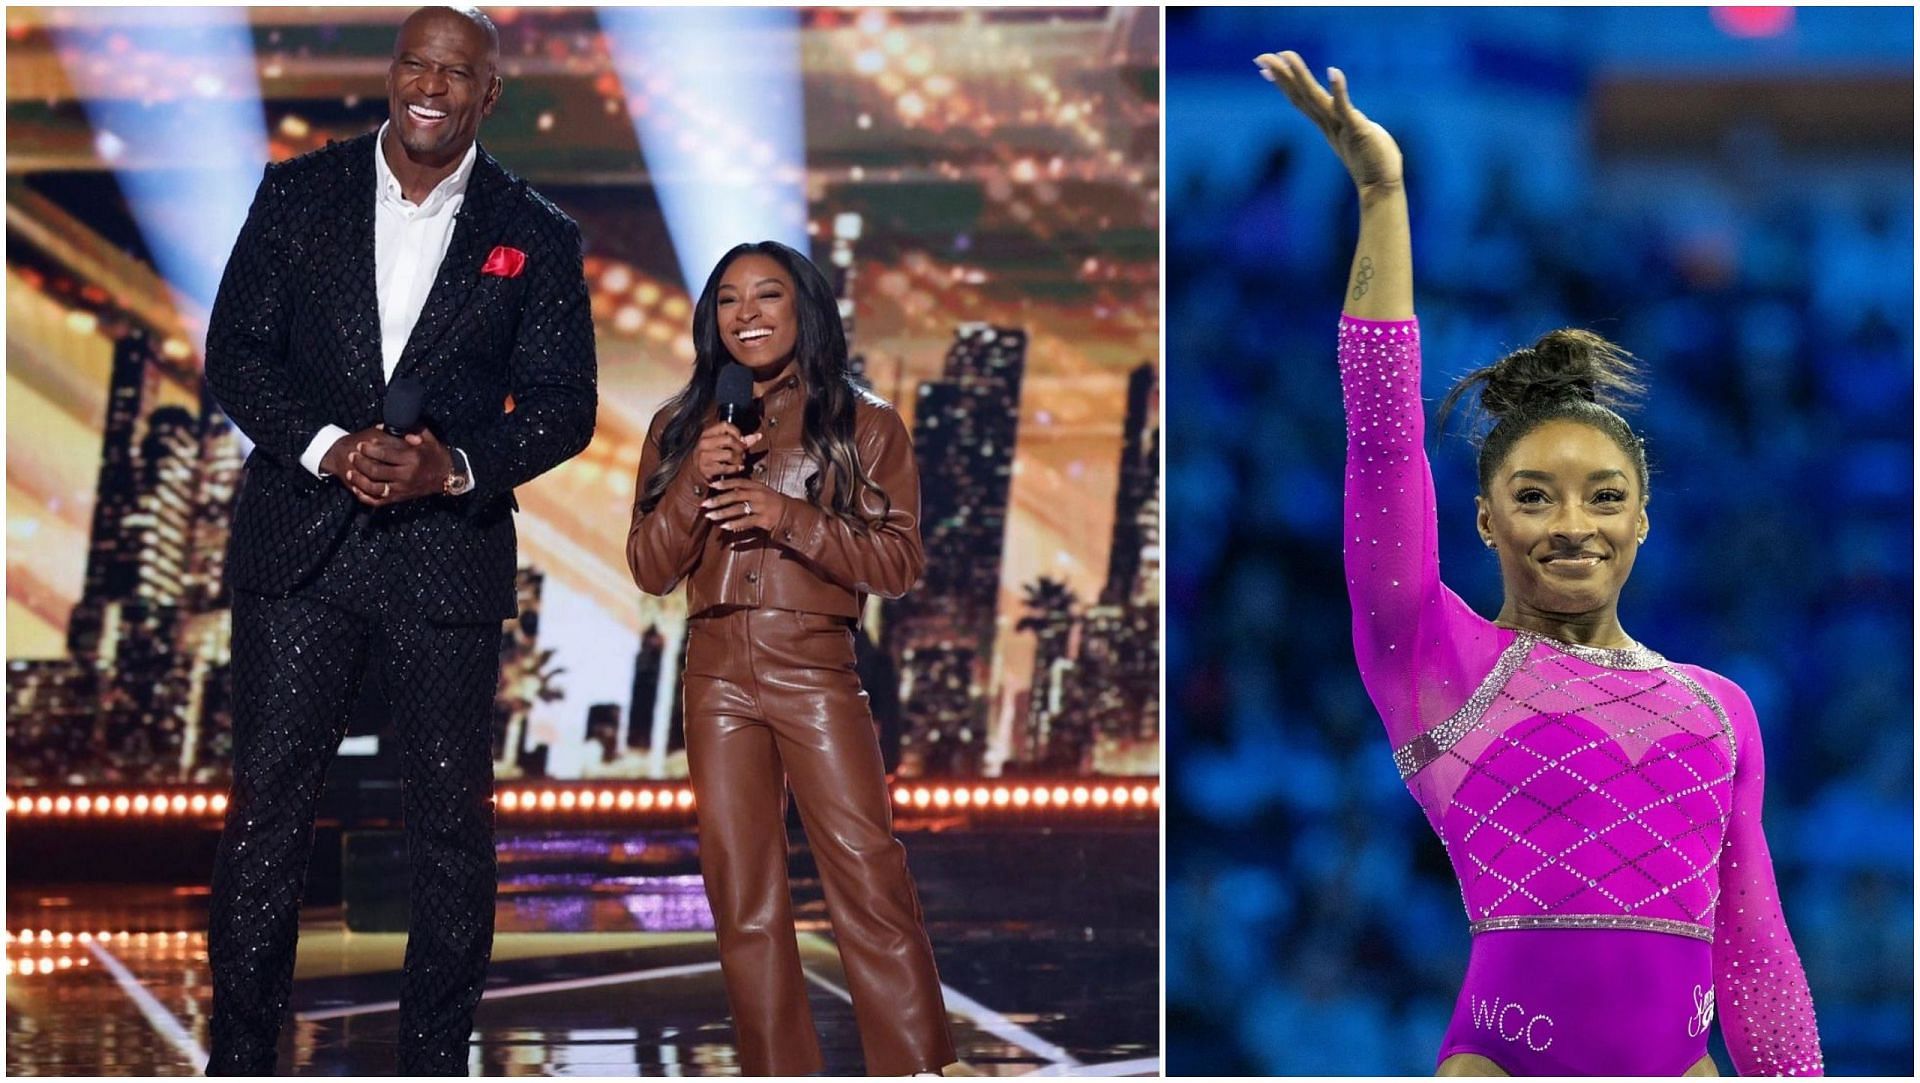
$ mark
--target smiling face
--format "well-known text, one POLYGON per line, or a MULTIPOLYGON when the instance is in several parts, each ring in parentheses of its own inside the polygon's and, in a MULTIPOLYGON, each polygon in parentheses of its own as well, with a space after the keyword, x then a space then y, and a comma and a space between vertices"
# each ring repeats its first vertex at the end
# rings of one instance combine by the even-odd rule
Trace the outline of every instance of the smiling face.
POLYGON ((417 12, 404 23, 397 38, 387 81, 391 125, 409 156, 424 165, 438 165, 459 159, 475 141, 481 120, 491 114, 503 86, 496 72, 496 60, 486 29, 464 15, 445 8, 428 8, 417 12))
POLYGON ((793 280, 779 261, 758 253, 747 253, 735 259, 726 269, 716 292, 716 325, 730 357, 753 370, 756 381, 764 381, 778 375, 793 357, 798 334, 798 318, 793 280))
POLYGON ((1632 459, 1612 438, 1589 424, 1562 419, 1545 422, 1517 441, 1495 471, 1487 492, 1477 498, 1479 531, 1498 551, 1508 608, 1566 616, 1612 611, 1649 527, 1644 489, 1632 459))

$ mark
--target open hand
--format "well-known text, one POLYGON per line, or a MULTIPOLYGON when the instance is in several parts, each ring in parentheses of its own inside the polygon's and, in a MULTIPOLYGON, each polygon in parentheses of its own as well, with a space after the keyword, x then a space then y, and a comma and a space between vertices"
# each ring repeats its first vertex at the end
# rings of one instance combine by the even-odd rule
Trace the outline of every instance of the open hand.
POLYGON ((786 502, 792 499, 760 482, 745 478, 723 478, 712 482, 713 495, 701 504, 707 518, 731 533, 756 529, 771 532, 784 517, 786 502))
POLYGON ((1323 89, 1299 55, 1291 51, 1262 54, 1254 60, 1264 75, 1284 92, 1294 105, 1319 127, 1363 193, 1370 189, 1399 186, 1404 178, 1402 154, 1390 133, 1352 106, 1344 73, 1336 68, 1328 68, 1332 92, 1323 89))
POLYGON ((342 439, 352 441, 347 454, 347 471, 341 476, 357 500, 370 507, 385 507, 440 494, 452 468, 451 451, 435 436, 425 429, 397 438, 378 427, 342 439))

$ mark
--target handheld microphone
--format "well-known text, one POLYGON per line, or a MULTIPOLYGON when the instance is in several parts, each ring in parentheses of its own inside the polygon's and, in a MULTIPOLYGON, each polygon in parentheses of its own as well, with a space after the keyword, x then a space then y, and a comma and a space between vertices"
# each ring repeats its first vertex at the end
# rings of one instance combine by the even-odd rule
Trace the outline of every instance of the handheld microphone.
POLYGON ((382 426, 388 433, 397 437, 404 435, 418 426, 423 405, 424 387, 421 381, 411 373, 397 377, 389 386, 382 406, 382 426))
POLYGON ((744 435, 753 433, 759 427, 760 415, 757 401, 752 394, 752 372, 745 366, 733 361, 721 369, 716 382, 716 395, 719 419, 733 425, 744 435))

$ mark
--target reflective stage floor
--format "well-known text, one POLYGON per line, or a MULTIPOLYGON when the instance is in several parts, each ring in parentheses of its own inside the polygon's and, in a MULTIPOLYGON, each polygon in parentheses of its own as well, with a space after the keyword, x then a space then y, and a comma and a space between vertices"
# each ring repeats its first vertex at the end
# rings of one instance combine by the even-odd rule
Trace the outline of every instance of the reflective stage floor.
MULTIPOLYGON (((1149 1075, 1159 1073, 1157 831, 1147 826, 903 832, 942 975, 963 1073, 989 1075, 1149 1075)), ((476 1016, 469 1073, 489 1075, 729 1075, 738 1073, 711 925, 686 831, 503 833, 497 932, 487 991, 476 1016)), ((210 995, 206 966, 204 875, 184 884, 28 883, 33 871, 8 861, 6 1071, 12 1075, 192 1075, 204 1063, 210 995)), ((354 839, 344 855, 340 904, 308 906, 303 922, 290 1022, 282 1036, 280 1071, 309 1075, 381 1075, 393 1072, 402 933, 403 911, 396 908, 397 836, 354 839)), ((803 846, 796 845, 792 871, 802 950, 829 1075, 863 1074, 857 1034, 818 881, 803 846)))

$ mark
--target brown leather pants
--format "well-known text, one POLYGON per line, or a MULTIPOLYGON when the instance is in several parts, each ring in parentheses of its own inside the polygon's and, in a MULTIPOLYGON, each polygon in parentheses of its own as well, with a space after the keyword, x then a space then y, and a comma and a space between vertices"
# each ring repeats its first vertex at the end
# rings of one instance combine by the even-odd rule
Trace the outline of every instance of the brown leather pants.
POLYGON ((692 619, 684 685, 687 753, 698 812, 701 869, 714 918, 743 1074, 804 1075, 823 1067, 807 999, 787 881, 786 788, 791 785, 820 875, 850 990, 868 1072, 877 1076, 937 1071, 955 1060, 937 972, 903 847, 893 836, 883 764, 867 700, 856 675, 851 625, 844 618, 774 609, 741 609, 692 619))

